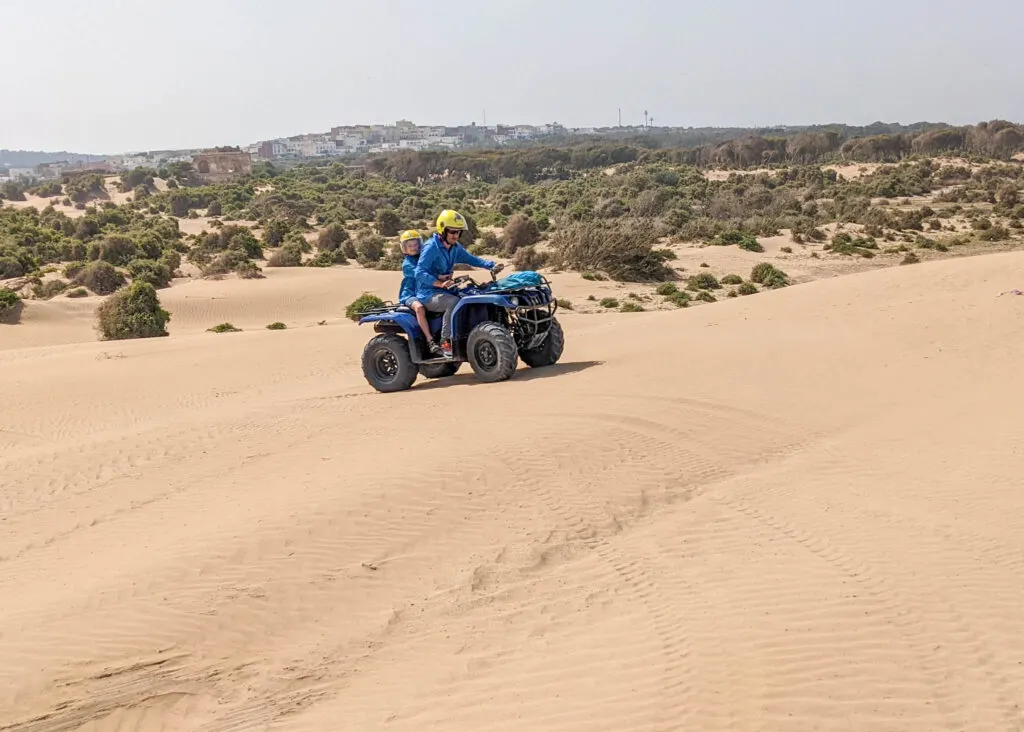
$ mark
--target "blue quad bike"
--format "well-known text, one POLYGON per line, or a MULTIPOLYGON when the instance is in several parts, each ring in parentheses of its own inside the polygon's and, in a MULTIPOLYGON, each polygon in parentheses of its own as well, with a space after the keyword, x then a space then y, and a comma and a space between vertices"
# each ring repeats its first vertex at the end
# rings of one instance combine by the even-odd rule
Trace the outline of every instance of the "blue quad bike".
MULTIPOLYGON (((478 379, 484 382, 505 381, 513 375, 520 359, 533 368, 553 365, 560 359, 564 346, 564 333, 555 315, 557 304, 548 281, 537 272, 519 272, 499 280, 495 277, 503 266, 499 265, 491 271, 491 282, 479 283, 467 275, 454 278, 451 292, 461 298, 453 311, 451 330, 452 357, 439 357, 431 353, 411 308, 390 303, 363 311, 359 324, 373 323, 376 334, 365 346, 362 357, 363 374, 370 385, 379 392, 394 392, 409 389, 420 374, 429 379, 449 377, 458 371, 462 363, 468 361, 478 379)), ((427 311, 427 319, 435 341, 439 341, 443 314, 427 311)))

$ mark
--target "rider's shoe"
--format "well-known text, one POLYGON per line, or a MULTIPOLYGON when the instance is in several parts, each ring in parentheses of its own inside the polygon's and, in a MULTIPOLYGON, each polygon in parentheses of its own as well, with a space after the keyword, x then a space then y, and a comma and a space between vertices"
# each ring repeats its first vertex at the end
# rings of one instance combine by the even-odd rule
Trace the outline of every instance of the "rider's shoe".
POLYGON ((441 353, 445 358, 452 358, 452 348, 451 343, 448 339, 442 342, 440 347, 441 353))
POLYGON ((432 339, 428 341, 428 347, 431 353, 436 356, 440 357, 444 355, 441 347, 437 343, 437 342, 432 339))

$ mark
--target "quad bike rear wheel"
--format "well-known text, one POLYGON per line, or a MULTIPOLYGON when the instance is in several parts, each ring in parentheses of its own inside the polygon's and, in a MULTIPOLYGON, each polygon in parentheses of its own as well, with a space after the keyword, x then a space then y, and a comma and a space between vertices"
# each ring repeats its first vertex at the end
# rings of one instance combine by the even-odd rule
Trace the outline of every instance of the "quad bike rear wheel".
POLYGON ((368 342, 364 349, 362 357, 362 367, 364 376, 370 385, 379 392, 387 393, 409 389, 415 380, 419 370, 411 359, 408 342, 404 338, 392 333, 384 333, 376 336, 368 342))
POLYGON ((518 364, 518 354, 513 336, 502 324, 494 322, 484 322, 476 326, 470 333, 467 344, 467 354, 469 362, 479 380, 490 383, 507 380, 513 375, 518 364))
POLYGON ((541 345, 533 349, 523 349, 519 351, 519 356, 528 366, 535 368, 553 365, 558 362, 564 349, 564 334, 561 326, 556 318, 552 318, 547 335, 541 345))

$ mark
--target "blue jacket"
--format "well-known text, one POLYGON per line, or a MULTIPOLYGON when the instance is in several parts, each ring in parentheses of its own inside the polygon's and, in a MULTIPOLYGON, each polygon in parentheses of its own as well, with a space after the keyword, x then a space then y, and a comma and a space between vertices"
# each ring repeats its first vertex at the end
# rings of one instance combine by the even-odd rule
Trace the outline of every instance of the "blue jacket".
POLYGON ((399 303, 405 304, 407 299, 415 297, 416 293, 416 267, 420 254, 414 255, 405 255, 402 265, 403 278, 400 286, 400 290, 398 298, 399 303))
POLYGON ((467 251, 461 244, 457 243, 448 250, 443 243, 439 234, 435 233, 425 244, 421 250, 420 257, 415 269, 416 285, 416 295, 424 304, 433 294, 449 292, 445 289, 435 287, 433 283, 441 274, 453 274, 455 263, 462 263, 490 270, 495 266, 495 262, 478 258, 467 251))

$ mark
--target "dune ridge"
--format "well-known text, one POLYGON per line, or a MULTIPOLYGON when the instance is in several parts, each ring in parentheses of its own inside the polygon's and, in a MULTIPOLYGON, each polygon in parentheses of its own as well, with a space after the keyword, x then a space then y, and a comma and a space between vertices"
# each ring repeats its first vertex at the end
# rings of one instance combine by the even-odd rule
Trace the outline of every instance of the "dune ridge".
POLYGON ((1019 334, 1024 298, 997 296, 1024 282, 1024 254, 1008 253, 879 270, 772 291, 689 310, 591 316, 563 313, 568 345, 562 363, 493 385, 478 384, 468 372, 386 397, 370 391, 359 371, 359 354, 370 333, 341 318, 349 296, 383 273, 342 283, 343 273, 280 273, 256 283, 198 282, 160 292, 183 335, 106 344, 75 335, 0 349, 0 402, 13 417, 0 431, 0 730, 522 730, 999 729, 1020 727, 1024 641, 1020 469, 1024 449, 1019 334), (241 334, 208 335, 204 329, 224 319, 247 327, 241 334), (290 319, 297 327, 267 332, 265 322, 290 319))

